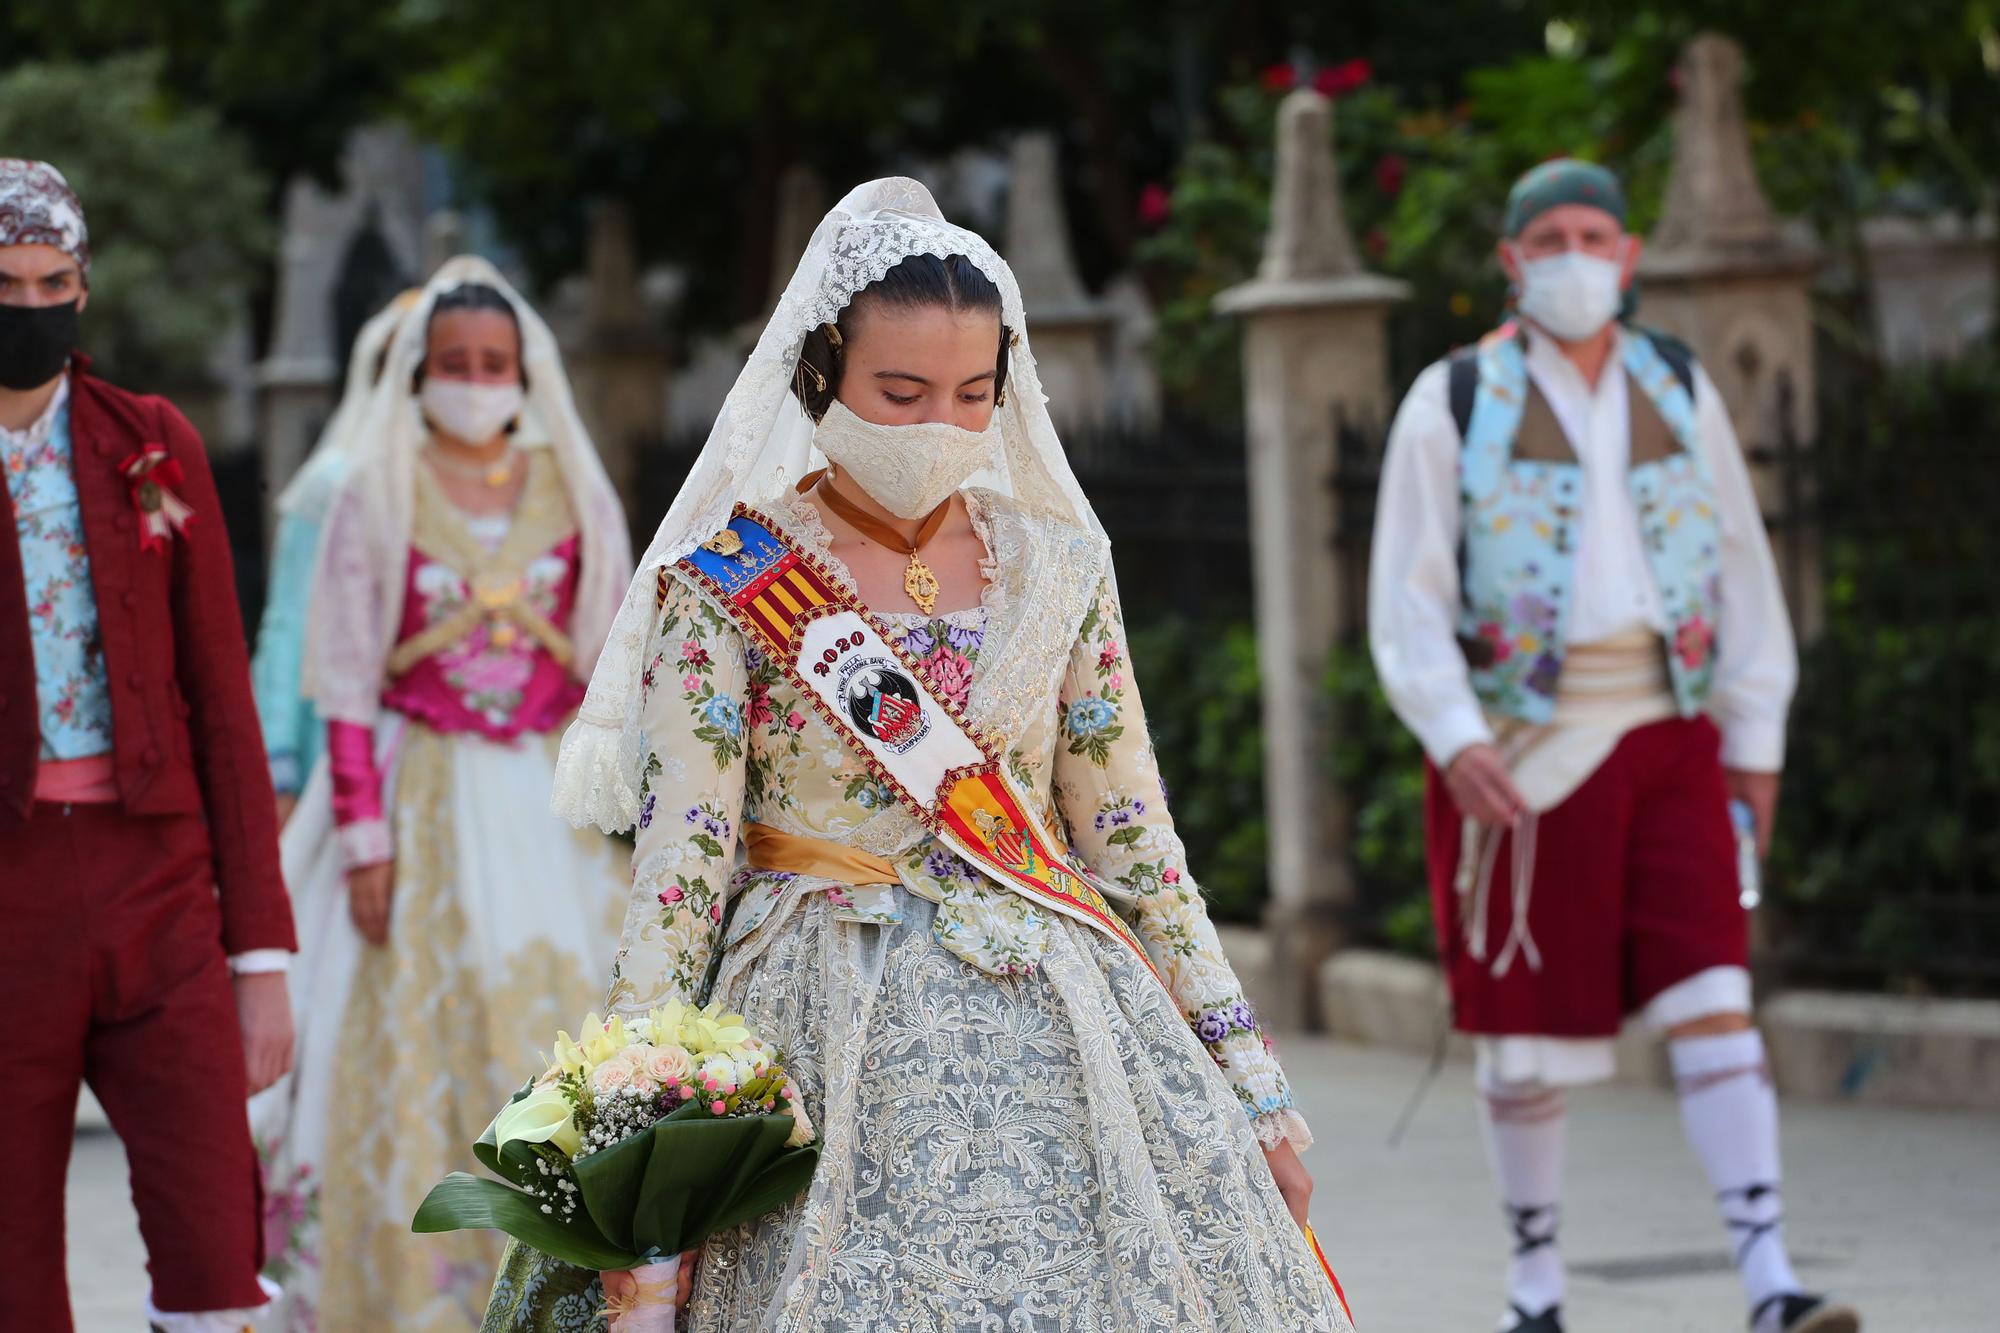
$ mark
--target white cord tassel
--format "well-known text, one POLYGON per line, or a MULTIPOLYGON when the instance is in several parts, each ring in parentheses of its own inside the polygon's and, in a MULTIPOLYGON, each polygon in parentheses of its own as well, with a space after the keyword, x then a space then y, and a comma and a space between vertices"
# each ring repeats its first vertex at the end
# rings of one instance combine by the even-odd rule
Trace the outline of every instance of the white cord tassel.
POLYGON ((1465 933, 1469 955, 1476 960, 1484 961, 1487 953, 1486 940, 1490 884, 1497 860, 1500 838, 1497 833, 1489 836, 1475 819, 1468 817, 1464 820, 1461 837, 1461 853, 1455 884, 1465 922, 1465 933))
POLYGON ((1531 933, 1528 916, 1533 887, 1539 822, 1538 815, 1531 812, 1519 816, 1514 824, 1511 875, 1512 914, 1509 931, 1500 954, 1493 965, 1492 974, 1496 979, 1505 976, 1517 954, 1526 959, 1531 970, 1542 971, 1542 959, 1531 933))

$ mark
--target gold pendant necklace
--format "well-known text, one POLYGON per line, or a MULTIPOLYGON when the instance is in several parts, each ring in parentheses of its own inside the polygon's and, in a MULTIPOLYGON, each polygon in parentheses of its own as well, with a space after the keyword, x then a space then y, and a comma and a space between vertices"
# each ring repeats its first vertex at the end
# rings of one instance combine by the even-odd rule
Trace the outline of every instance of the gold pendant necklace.
POLYGON ((909 558, 902 583, 906 594, 923 615, 934 614, 941 586, 933 570, 921 558, 919 550, 938 534, 950 510, 950 501, 941 504, 922 524, 913 543, 892 526, 863 511, 828 485, 818 486, 816 494, 832 511, 865 536, 909 558))
POLYGON ((463 459, 455 456, 433 442, 427 453, 434 466, 453 474, 481 481, 488 488, 497 489, 505 486, 512 480, 519 457, 518 449, 510 445, 500 457, 490 462, 463 459))

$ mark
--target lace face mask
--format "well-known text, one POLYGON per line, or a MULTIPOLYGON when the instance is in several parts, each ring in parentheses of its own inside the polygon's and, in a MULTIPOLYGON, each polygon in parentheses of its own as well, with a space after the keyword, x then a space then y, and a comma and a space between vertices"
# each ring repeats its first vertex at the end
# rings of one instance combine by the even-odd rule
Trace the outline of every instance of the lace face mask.
POLYGON ((881 425, 863 420, 837 400, 830 405, 815 430, 814 444, 837 469, 853 478, 875 501, 900 518, 915 519, 927 516, 994 458, 1000 439, 997 413, 985 432, 973 432, 941 421, 904 425, 881 425))

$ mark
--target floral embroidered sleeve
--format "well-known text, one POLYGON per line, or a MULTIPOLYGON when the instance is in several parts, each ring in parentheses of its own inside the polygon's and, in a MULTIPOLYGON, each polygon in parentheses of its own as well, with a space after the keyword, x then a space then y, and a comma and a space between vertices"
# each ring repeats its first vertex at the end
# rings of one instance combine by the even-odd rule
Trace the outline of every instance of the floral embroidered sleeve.
POLYGON ((1287 1140, 1303 1150, 1312 1135, 1294 1108, 1290 1087, 1224 954, 1166 806, 1165 793, 1134 681, 1120 611, 1107 579, 1081 629, 1062 684, 1060 730, 1055 759, 1055 794, 1078 854, 1089 869, 1135 896, 1138 930, 1191 1026, 1225 1073, 1267 1149, 1287 1140))
POLYGON ((669 999, 694 1000, 703 989, 722 934, 725 893, 735 854, 746 779, 745 703, 749 682, 741 637, 716 609, 685 584, 669 579, 641 676, 642 772, 630 901, 613 970, 609 1004, 616 1013, 640 1013, 669 999))

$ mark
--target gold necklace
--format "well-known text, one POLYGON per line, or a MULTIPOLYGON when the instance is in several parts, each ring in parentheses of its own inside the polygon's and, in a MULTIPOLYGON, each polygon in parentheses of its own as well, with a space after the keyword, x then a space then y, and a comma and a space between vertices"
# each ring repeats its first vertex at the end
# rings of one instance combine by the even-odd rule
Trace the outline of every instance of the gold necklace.
POLYGON ((909 558, 903 581, 904 591, 925 616, 933 615, 941 587, 936 575, 920 557, 919 550, 937 535, 950 511, 949 498, 926 518, 913 542, 892 526, 867 513, 841 495, 830 485, 820 485, 816 493, 834 513, 865 536, 909 558))
POLYGON ((433 441, 426 452, 433 465, 449 473, 481 481, 487 487, 497 489, 505 486, 512 480, 520 455, 518 449, 510 444, 497 459, 490 462, 461 459, 433 441))

